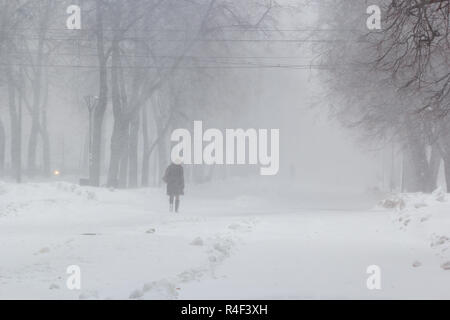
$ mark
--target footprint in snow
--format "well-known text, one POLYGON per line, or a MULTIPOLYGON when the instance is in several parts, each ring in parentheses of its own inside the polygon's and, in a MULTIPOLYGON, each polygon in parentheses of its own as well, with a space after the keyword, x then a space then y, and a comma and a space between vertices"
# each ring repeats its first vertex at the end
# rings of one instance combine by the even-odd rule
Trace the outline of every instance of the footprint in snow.
POLYGON ((180 282, 187 282, 195 280, 200 280, 204 275, 206 271, 207 270, 197 269, 193 269, 186 271, 179 274, 178 275, 177 277, 179 278, 180 282))
POLYGON ((444 244, 448 242, 450 242, 450 239, 446 236, 433 236, 432 242, 431 242, 430 246, 433 247, 439 246, 444 244))
POLYGON ((234 230, 236 230, 240 228, 240 225, 236 223, 234 223, 230 225, 229 224, 228 228, 234 230))
POLYGON ((129 298, 132 299, 137 299, 141 298, 144 294, 145 293, 141 290, 135 290, 130 294, 129 298))
POLYGON ((41 249, 36 253, 34 254, 36 255, 41 254, 45 254, 50 252, 50 248, 46 247, 45 247, 41 249))
POLYGON ((173 283, 165 279, 158 281, 152 281, 154 282, 144 284, 143 288, 135 290, 130 294, 129 299, 140 299, 144 297, 144 294, 147 299, 175 299, 179 296, 177 290, 180 290, 173 283))
POLYGON ((416 268, 422 266, 422 263, 419 261, 414 261, 412 265, 412 266, 416 268))
POLYGON ((446 270, 450 270, 450 261, 446 261, 448 262, 443 263, 441 266, 442 269, 446 270))
POLYGON ((79 295, 79 300, 95 300, 99 299, 97 291, 91 291, 93 292, 84 293, 79 295))
POLYGON ((198 237, 194 239, 190 244, 194 246, 203 246, 204 244, 204 242, 202 238, 198 237))
POLYGON ((249 225, 244 225, 246 226, 236 223, 232 223, 232 224, 228 226, 228 228, 235 231, 248 232, 253 228, 249 225))

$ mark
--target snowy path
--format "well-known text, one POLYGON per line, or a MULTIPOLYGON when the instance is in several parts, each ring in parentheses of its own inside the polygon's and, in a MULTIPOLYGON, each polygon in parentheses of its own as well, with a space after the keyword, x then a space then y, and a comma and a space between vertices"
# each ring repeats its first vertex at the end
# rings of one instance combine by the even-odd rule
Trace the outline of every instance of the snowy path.
POLYGON ((172 215, 166 212, 166 199, 160 190, 110 191, 102 189, 86 189, 65 183, 52 184, 0 185, 0 298, 120 299, 125 298, 150 299, 222 299, 375 298, 450 298, 450 272, 440 268, 441 259, 422 238, 402 230, 392 220, 392 212, 369 210, 375 200, 354 195, 294 194, 282 196, 262 188, 250 191, 223 185, 199 187, 184 200, 182 215, 172 215), (82 291, 71 291, 66 288, 66 268, 70 265, 79 265, 82 272, 82 291), (369 291, 366 286, 366 267, 376 264, 382 268, 382 290, 369 291), (411 265, 418 260, 422 265, 416 268, 411 265))
POLYGON ((244 299, 344 299, 355 298, 359 299, 410 298, 450 298, 450 274, 439 267, 439 260, 425 243, 415 240, 393 228, 387 214, 364 212, 315 212, 303 213, 301 217, 292 214, 267 217, 254 232, 245 237, 245 243, 238 252, 217 269, 218 280, 199 282, 187 286, 182 292, 181 298, 244 299), (380 266, 382 273, 382 290, 368 290, 366 286, 366 268, 374 264, 380 266), (411 265, 418 259, 424 265, 416 269, 411 265))

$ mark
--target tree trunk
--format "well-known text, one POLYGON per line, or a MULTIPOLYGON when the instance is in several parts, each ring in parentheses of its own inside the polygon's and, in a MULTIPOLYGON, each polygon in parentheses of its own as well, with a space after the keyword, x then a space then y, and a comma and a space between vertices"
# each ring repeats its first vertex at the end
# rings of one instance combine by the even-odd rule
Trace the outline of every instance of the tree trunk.
POLYGON ((443 160, 444 166, 445 179, 446 181, 447 192, 450 192, 450 134, 447 130, 443 129, 444 134, 441 135, 439 143, 440 151, 443 160))
POLYGON ((419 132, 412 128, 408 128, 408 137, 406 149, 407 165, 404 169, 406 174, 405 185, 406 192, 428 192, 429 184, 430 179, 428 177, 429 173, 429 169, 426 146, 419 132))
POLYGON ((50 142, 48 130, 47 119, 47 114, 48 92, 49 88, 48 87, 48 76, 46 80, 45 95, 42 107, 42 119, 40 127, 40 132, 42 140, 42 146, 43 150, 42 154, 43 158, 43 165, 42 172, 44 177, 49 177, 51 174, 50 146, 50 142))
POLYGON ((119 180, 119 188, 128 188, 129 159, 129 155, 130 133, 130 122, 125 119, 118 120, 125 123, 123 131, 119 131, 118 144, 119 145, 118 150, 118 156, 120 157, 119 174, 118 172, 119 180))
POLYGON ((169 160, 167 154, 168 147, 166 138, 167 134, 167 130, 170 124, 170 117, 165 126, 162 122, 162 119, 157 122, 157 126, 158 138, 157 144, 158 150, 158 178, 157 176, 158 186, 162 185, 162 178, 165 172, 167 166, 170 162, 170 158, 169 160))
POLYGON ((6 67, 7 79, 9 111, 11 125, 10 127, 11 131, 11 164, 12 172, 16 179, 20 182, 21 171, 20 138, 20 128, 19 117, 17 109, 16 100, 16 94, 15 81, 12 74, 12 70, 10 66, 6 67))
POLYGON ((433 192, 437 187, 437 181, 442 157, 438 146, 436 144, 431 147, 431 153, 429 162, 428 183, 427 191, 429 192, 433 192))
POLYGON ((158 185, 159 187, 162 183, 162 178, 166 169, 167 165, 169 164, 167 158, 166 143, 164 139, 161 139, 158 144, 158 154, 159 156, 158 161, 159 165, 158 176, 158 185))
POLYGON ((172 122, 173 118, 172 110, 171 110, 168 118, 164 124, 160 123, 164 120, 163 119, 156 110, 157 106, 155 105, 153 109, 154 113, 154 120, 156 125, 157 131, 157 136, 155 140, 150 146, 148 136, 148 120, 146 114, 147 113, 145 109, 145 114, 146 122, 144 131, 147 132, 144 137, 143 174, 143 186, 147 186, 148 182, 149 174, 145 172, 150 171, 149 167, 150 165, 150 158, 156 148, 158 148, 158 156, 154 162, 155 167, 153 171, 154 173, 154 185, 158 187, 161 183, 161 178, 164 173, 168 160, 166 159, 167 153, 166 151, 167 147, 163 141, 166 136, 172 122))
POLYGON ((37 172, 37 162, 36 154, 37 156, 38 137, 41 132, 40 113, 42 93, 42 86, 44 54, 44 47, 46 34, 48 26, 48 20, 50 8, 50 2, 47 2, 44 11, 44 15, 40 17, 38 42, 37 47, 37 54, 35 64, 32 69, 33 73, 32 90, 33 88, 33 100, 31 114, 32 127, 31 128, 28 145, 28 170, 30 176, 34 176, 37 172))
POLYGON ((442 156, 444 164, 445 177, 447 189, 447 192, 450 192, 450 152, 442 152, 442 156))
POLYGON ((49 177, 51 174, 51 170, 50 149, 50 142, 49 135, 46 129, 43 128, 41 133, 42 139, 43 148, 43 152, 42 157, 43 155, 43 167, 42 169, 44 178, 45 177, 49 177))
POLYGON ((99 62, 99 92, 98 103, 95 109, 93 122, 92 145, 92 159, 90 159, 90 171, 89 175, 90 179, 90 184, 94 186, 100 186, 101 162, 102 138, 104 116, 108 102, 107 99, 108 94, 107 75, 107 60, 105 54, 103 28, 103 23, 102 0, 96 0, 97 42, 97 54, 99 62))
POLYGON ((131 121, 130 128, 129 153, 129 188, 138 188, 138 155, 139 133, 139 123, 140 125, 139 112, 133 117, 135 118, 131 121))
POLYGON ((155 142, 155 147, 157 147, 158 153, 158 169, 156 178, 157 180, 157 185, 160 186, 162 182, 162 178, 164 174, 166 168, 170 161, 167 158, 167 145, 165 139, 167 132, 172 120, 172 113, 169 114, 169 118, 165 121, 164 109, 158 96, 158 99, 153 108, 154 115, 154 119, 157 133, 157 139, 155 142))
POLYGON ((144 106, 142 112, 142 123, 143 145, 142 166, 141 179, 141 183, 142 187, 149 187, 149 183, 150 149, 150 143, 148 125, 148 117, 147 106, 144 106))
POLYGON ((111 88, 114 122, 113 132, 111 140, 111 150, 110 163, 108 175, 108 186, 117 187, 126 187, 126 183, 124 180, 127 176, 125 173, 128 166, 127 158, 128 158, 127 148, 129 137, 130 122, 124 110, 125 108, 120 91, 119 77, 120 59, 118 41, 112 44, 112 62, 113 66, 111 70, 111 88))
POLYGON ((413 146, 415 147, 410 147, 410 151, 409 158, 410 159, 409 166, 409 177, 407 187, 408 192, 427 192, 427 181, 428 183, 427 175, 428 169, 427 167, 425 150, 417 146, 413 146))
POLYGON ((38 117, 34 110, 33 112, 31 129, 28 142, 28 152, 27 161, 28 175, 31 177, 35 176, 37 172, 36 157, 38 140, 39 132, 40 134, 39 128, 38 117))
POLYGON ((2 120, 0 118, 0 178, 4 176, 5 164, 5 155, 6 149, 5 151, 6 144, 5 142, 6 138, 6 134, 4 125, 2 120))
POLYGON ((129 122, 122 118, 116 117, 115 116, 113 132, 111 140, 111 151, 109 168, 108 175, 108 180, 107 184, 111 187, 124 187, 123 181, 119 182, 119 171, 124 169, 122 160, 124 155, 124 148, 126 145, 128 140, 129 126, 129 122))

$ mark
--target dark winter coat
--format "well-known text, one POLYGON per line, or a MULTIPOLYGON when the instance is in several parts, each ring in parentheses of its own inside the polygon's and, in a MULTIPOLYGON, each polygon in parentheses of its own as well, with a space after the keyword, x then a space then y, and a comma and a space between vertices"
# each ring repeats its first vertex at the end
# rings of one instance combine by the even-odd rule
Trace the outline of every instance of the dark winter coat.
POLYGON ((168 166, 165 172, 163 179, 163 181, 167 183, 167 195, 175 196, 184 194, 184 171, 182 166, 173 163, 168 166))

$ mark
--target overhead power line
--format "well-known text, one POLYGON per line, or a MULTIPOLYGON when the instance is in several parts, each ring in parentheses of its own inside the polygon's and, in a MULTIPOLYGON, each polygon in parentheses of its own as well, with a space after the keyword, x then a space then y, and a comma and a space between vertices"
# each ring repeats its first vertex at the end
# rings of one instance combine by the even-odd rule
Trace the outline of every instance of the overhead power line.
MULTIPOLYGON (((137 41, 150 40, 154 42, 182 42, 186 43, 193 42, 253 42, 269 43, 271 42, 288 43, 318 43, 325 42, 323 43, 343 42, 350 41, 345 39, 154 39, 150 37, 124 37, 119 40, 122 41, 137 41)), ((15 39, 26 40, 32 40, 39 41, 37 40, 48 41, 62 41, 85 42, 93 42, 97 39, 80 38, 44 37, 45 38, 23 36, 17 37, 5 36, 4 39, 15 40, 15 39)), ((112 41, 112 39, 107 39, 107 41, 112 41)), ((356 42, 362 42, 361 40, 356 42)))
MULTIPOLYGON (((275 59, 281 59, 298 60, 302 59, 309 60, 313 59, 313 57, 296 56, 236 56, 232 55, 228 56, 211 56, 189 55, 161 55, 139 54, 127 54, 121 53, 120 56, 127 58, 148 58, 171 59, 177 59, 184 58, 182 59, 203 60, 210 60, 214 59, 221 60, 234 60, 257 59, 262 59, 266 60, 275 59)), ((99 55, 96 53, 91 53, 72 51, 74 52, 61 52, 53 51, 49 54, 52 56, 66 56, 75 58, 82 57, 96 57, 99 55)), ((13 56, 22 56, 29 57, 31 53, 31 55, 36 55, 36 52, 15 52, 8 55, 13 56)))
MULTIPOLYGON (((269 28, 255 28, 221 27, 216 28, 209 28, 212 30, 217 30, 223 32, 234 32, 238 33, 255 32, 320 32, 345 32, 360 31, 356 29, 323 28, 299 28, 291 27, 269 28)), ((131 32, 137 31, 146 32, 152 31, 153 32, 184 33, 189 32, 196 32, 199 30, 193 29, 169 28, 144 28, 135 30, 135 29, 107 28, 103 28, 103 32, 122 32, 126 31, 131 32)), ((95 32, 98 30, 94 28, 83 28, 79 30, 70 30, 66 28, 47 28, 46 31, 52 32, 75 33, 91 32, 95 32)), ((35 28, 14 28, 14 30, 25 31, 35 31, 35 28)))
MULTIPOLYGON (((264 65, 259 65, 210 65, 188 66, 179 66, 175 69, 272 69, 276 68, 283 69, 335 69, 335 68, 344 65, 319 65, 297 64, 292 64, 288 65, 276 64, 270 65, 268 64, 264 65)), ((63 64, 41 64, 37 65, 29 64, 14 63, 12 64, 0 64, 0 66, 8 66, 37 67, 60 68, 71 68, 92 69, 96 69, 100 67, 97 65, 85 65, 63 64)), ((141 69, 173 69, 173 66, 142 65, 130 66, 111 66, 111 65, 106 68, 141 69)))

